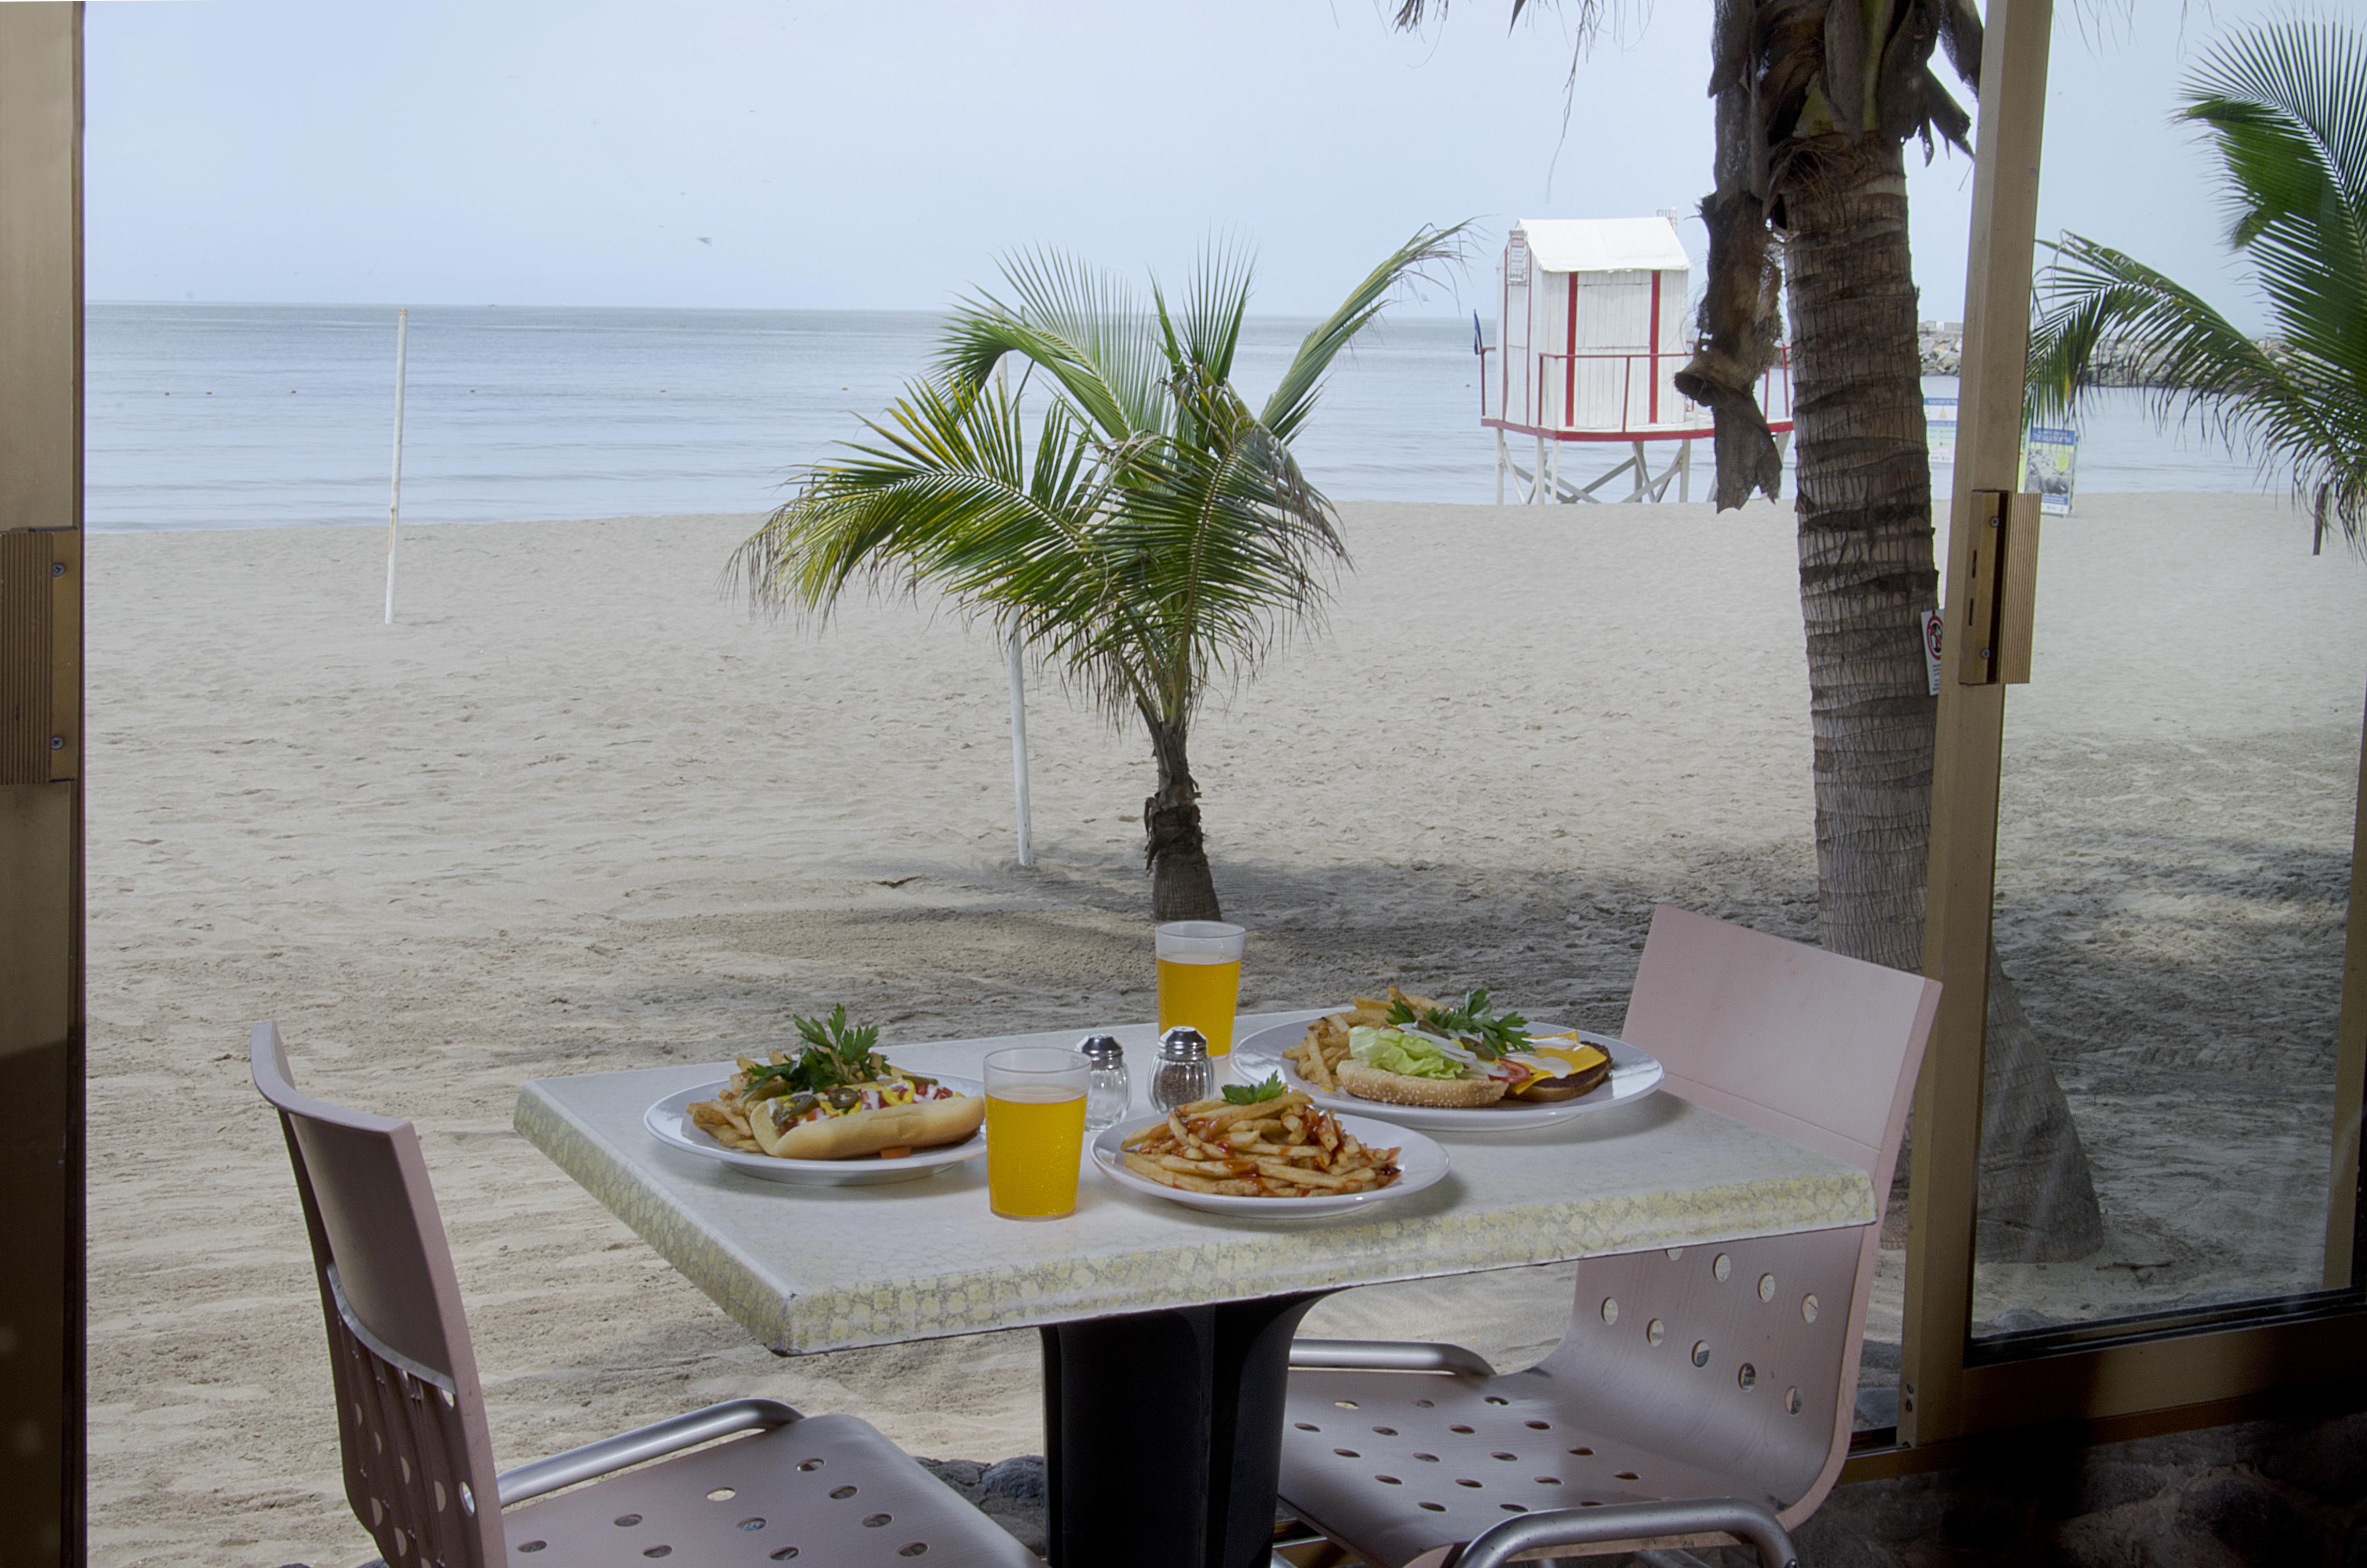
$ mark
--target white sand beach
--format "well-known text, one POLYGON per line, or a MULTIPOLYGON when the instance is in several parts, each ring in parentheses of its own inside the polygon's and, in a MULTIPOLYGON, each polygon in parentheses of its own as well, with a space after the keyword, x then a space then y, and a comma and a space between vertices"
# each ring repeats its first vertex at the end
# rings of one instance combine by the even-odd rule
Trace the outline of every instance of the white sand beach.
MULTIPOLYGON (((718 590, 719 568, 753 517, 691 517, 414 528, 404 537, 400 624, 379 623, 382 534, 332 528, 96 536, 90 559, 91 1544, 95 1562, 349 1567, 375 1551, 343 1503, 318 1305, 277 1127, 246 1080, 247 1027, 277 1017, 307 1088, 419 1122, 470 1312, 499 1459, 506 1465, 738 1392, 866 1416, 916 1454, 990 1460, 1041 1449, 1034 1335, 1018 1334, 783 1361, 768 1355, 509 1129, 516 1085, 533 1075, 719 1059, 776 1041, 788 1015, 843 1002, 896 1041, 1143 1018, 1153 1006, 1138 825, 1148 748, 1038 681, 1030 710, 1037 867, 1014 866, 1003 672, 992 637, 923 607, 855 604, 821 632, 753 620, 718 590)), ((1244 1006, 1317 1006, 1388 978, 1432 989, 1487 982, 1518 1006, 1615 1028, 1652 904, 1664 900, 1813 940, 1810 762, 1792 513, 1764 502, 1720 517, 1704 506, 1535 509, 1371 504, 1344 508, 1358 570, 1342 581, 1328 628, 1199 720, 1194 745, 1220 895, 1251 934, 1244 1006)), ((2367 638, 2355 558, 2308 555, 2308 521, 2278 497, 2101 495, 2046 528, 2036 683, 2012 699, 1999 944, 2068 1087, 2105 1195, 2106 1250, 2078 1263, 1985 1270, 1982 1315, 2070 1316, 2309 1279, 2322 1212, 2331 1051, 2367 638)), ((1515 1364, 1554 1338, 1568 1299, 1566 1268, 1359 1292, 1319 1307, 1308 1331, 1452 1336, 1515 1364)))

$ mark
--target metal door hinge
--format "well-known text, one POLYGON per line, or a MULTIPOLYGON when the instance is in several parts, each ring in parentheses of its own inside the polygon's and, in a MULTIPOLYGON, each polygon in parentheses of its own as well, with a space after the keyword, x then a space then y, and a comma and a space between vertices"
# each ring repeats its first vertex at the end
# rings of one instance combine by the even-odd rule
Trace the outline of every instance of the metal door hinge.
POLYGON ((2040 528, 2040 498, 2036 494, 1976 490, 1958 504, 1954 528, 1971 533, 1964 547, 1971 551, 1962 609, 1946 629, 1946 640, 1955 647, 1956 680, 1965 685, 2027 683, 2030 678, 2034 619, 2035 567, 2040 528))

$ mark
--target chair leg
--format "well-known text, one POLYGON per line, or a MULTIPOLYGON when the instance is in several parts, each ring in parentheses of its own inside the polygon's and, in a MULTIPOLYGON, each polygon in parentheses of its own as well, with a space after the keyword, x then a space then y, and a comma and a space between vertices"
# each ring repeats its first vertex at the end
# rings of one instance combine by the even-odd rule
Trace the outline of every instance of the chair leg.
POLYGON ((1467 1545, 1453 1568, 1502 1568, 1526 1551, 1603 1541, 1648 1540, 1716 1531, 1740 1537, 1756 1550, 1762 1568, 1799 1568, 1796 1551, 1775 1516, 1764 1506, 1734 1498, 1612 1505, 1593 1509, 1566 1509, 1523 1515, 1489 1528, 1467 1545))

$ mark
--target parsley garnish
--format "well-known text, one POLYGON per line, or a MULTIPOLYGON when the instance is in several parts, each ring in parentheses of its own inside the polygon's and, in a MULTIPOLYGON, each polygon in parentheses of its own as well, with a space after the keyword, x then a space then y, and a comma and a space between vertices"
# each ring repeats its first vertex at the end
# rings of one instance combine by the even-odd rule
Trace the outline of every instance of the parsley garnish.
POLYGON ((1486 987, 1471 989, 1460 1007, 1435 1006, 1419 1012, 1403 999, 1393 999, 1387 1020, 1394 1025, 1418 1024, 1453 1040, 1485 1061, 1495 1061, 1508 1051, 1519 1050, 1526 1043, 1527 1019, 1515 1013, 1495 1014, 1486 987))
POLYGON ((792 1015, 792 1021, 806 1045, 792 1061, 754 1069, 750 1074, 746 1099, 798 1090, 817 1092, 838 1086, 878 1081, 887 1075, 888 1065, 874 1054, 878 1032, 877 1025, 849 1026, 843 1004, 822 1020, 792 1015))
POLYGON ((1246 1105, 1279 1097, 1286 1091, 1278 1072, 1253 1085, 1228 1085, 1223 1087, 1222 1096, 1229 1104, 1246 1105))

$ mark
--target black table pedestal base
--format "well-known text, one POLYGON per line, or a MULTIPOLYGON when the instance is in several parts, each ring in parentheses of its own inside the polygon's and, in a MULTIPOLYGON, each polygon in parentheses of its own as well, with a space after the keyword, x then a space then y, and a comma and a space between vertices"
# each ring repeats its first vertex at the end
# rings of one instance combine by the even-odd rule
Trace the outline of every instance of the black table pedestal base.
POLYGON ((1290 1344, 1302 1316, 1325 1292, 1315 1292, 1064 1324, 1042 1328, 1051 1565, 1059 1568, 1263 1568, 1269 1562, 1290 1344))

